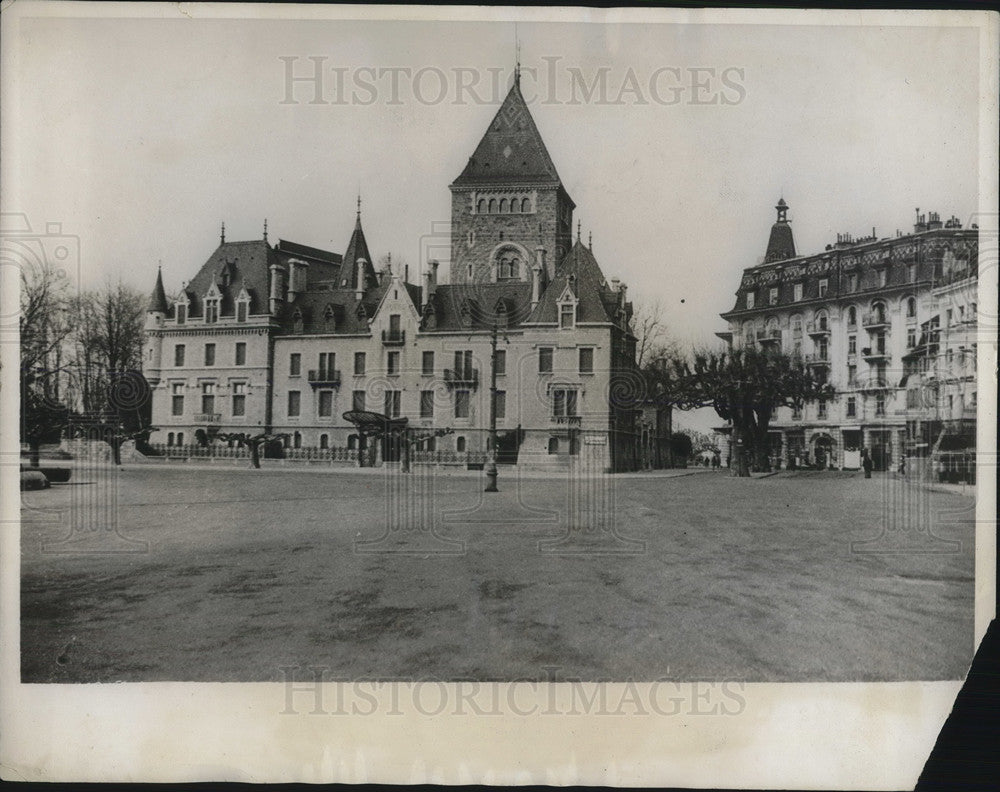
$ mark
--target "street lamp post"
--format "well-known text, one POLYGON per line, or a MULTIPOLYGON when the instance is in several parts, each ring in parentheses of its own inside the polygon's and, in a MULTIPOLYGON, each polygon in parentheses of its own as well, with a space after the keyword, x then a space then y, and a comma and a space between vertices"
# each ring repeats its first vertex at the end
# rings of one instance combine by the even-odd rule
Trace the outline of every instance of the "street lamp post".
POLYGON ((497 358, 498 320, 494 319, 491 336, 490 381, 490 419, 488 445, 488 457, 485 470, 487 482, 484 492, 497 492, 497 435, 496 426, 497 358))

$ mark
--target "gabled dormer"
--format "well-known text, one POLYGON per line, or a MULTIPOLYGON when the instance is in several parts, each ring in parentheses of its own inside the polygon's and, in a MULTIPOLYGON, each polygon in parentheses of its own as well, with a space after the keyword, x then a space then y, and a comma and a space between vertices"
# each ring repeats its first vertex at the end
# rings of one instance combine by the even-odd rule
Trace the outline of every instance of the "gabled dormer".
POLYGON ((576 291, 576 279, 575 275, 571 273, 567 277, 565 285, 557 301, 557 305, 559 321, 559 328, 562 330, 570 330, 575 329, 577 318, 577 309, 579 304, 579 300, 576 291))
POLYGON ((213 280, 204 296, 204 306, 203 319, 206 324, 214 324, 218 322, 220 309, 221 296, 222 296, 217 284, 213 280))
POLYGON ((405 343, 407 329, 412 335, 420 325, 420 315, 405 282, 397 275, 390 275, 386 281, 381 299, 375 311, 372 322, 373 333, 381 332, 383 342, 388 345, 401 345, 405 343))
POLYGON ((237 295, 235 302, 236 312, 236 321, 240 323, 248 321, 250 312, 250 305, 251 297, 244 285, 237 295))

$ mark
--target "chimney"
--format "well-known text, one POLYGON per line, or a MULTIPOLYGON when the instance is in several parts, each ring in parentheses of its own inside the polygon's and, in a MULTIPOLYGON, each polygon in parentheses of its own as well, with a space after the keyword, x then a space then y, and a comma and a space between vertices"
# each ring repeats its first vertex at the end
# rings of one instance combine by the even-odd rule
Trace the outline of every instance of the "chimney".
POLYGON ((620 285, 620 279, 616 277, 611 279, 611 283, 612 291, 618 292, 620 285))
POLYGON ((368 263, 364 258, 360 257, 356 261, 356 287, 355 296, 358 301, 362 300, 364 296, 365 265, 368 263))
POLYGON ((534 310, 540 300, 541 288, 541 284, 542 266, 536 261, 531 270, 532 277, 531 284, 532 288, 531 295, 531 309, 534 310))
POLYGON ((535 265, 539 270, 540 277, 539 280, 539 289, 543 288, 551 279, 546 262, 547 251, 543 245, 539 243, 535 248, 535 265))
POLYGON ((627 286, 625 282, 621 282, 619 287, 620 301, 621 306, 624 307, 626 304, 627 286))
POLYGON ((283 285, 282 280, 284 268, 283 264, 273 263, 269 268, 271 276, 270 285, 269 311, 272 316, 277 314, 283 302, 283 285))
POLYGON ((404 264, 404 276, 403 281, 404 283, 408 283, 409 266, 408 264, 404 264))
POLYGON ((289 269, 288 296, 288 302, 294 302, 299 294, 305 290, 306 270, 308 263, 297 259, 289 259, 288 263, 289 269))

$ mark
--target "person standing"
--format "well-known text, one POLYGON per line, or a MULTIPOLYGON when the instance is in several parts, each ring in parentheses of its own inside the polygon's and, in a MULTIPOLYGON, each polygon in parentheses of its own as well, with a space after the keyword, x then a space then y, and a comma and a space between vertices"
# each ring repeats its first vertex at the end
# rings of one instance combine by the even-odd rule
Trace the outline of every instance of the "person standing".
POLYGON ((873 463, 866 448, 863 452, 862 465, 864 472, 865 479, 870 479, 873 467, 873 463))

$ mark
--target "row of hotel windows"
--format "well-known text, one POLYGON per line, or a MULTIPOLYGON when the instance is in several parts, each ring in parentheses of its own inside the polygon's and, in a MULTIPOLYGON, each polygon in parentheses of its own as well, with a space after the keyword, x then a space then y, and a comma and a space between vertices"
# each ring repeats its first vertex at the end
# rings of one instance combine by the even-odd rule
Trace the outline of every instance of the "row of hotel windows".
MULTIPOLYGON (((454 353, 454 373, 457 379, 473 379, 472 350, 461 350, 454 353)), ((579 373, 593 373, 594 349, 590 347, 581 347, 578 351, 579 373)), ((542 346, 539 350, 538 373, 552 373, 554 348, 542 346)), ((318 353, 318 368, 321 378, 336 370, 336 354, 332 353, 318 353)), ((435 352, 423 351, 421 360, 423 376, 434 375, 435 352)), ((391 375, 398 374, 400 370, 400 351, 393 350, 387 353, 387 373, 391 375)), ((367 357, 365 352, 354 352, 354 376, 365 376, 367 357)), ((301 376, 302 353, 289 353, 289 376, 301 376)), ((207 342, 204 346, 204 366, 211 367, 216 365, 216 344, 207 342)), ((234 366, 246 365, 246 342, 237 342, 235 346, 234 366)), ((174 348, 174 367, 185 366, 186 346, 178 343, 174 348)), ((496 367, 498 375, 506 375, 506 350, 496 350, 496 367)))
MULTIPOLYGON (((571 388, 553 389, 551 396, 552 416, 558 418, 577 416, 578 390, 571 388)), ((247 384, 242 383, 232 383, 231 412, 233 417, 246 416, 246 406, 247 384)), ((200 400, 201 414, 214 416, 216 412, 216 383, 202 383, 200 400)), ((402 390, 385 390, 383 400, 384 414, 390 417, 399 417, 402 409, 402 390)), ((471 391, 462 389, 454 391, 454 418, 470 418, 471 391)), ((421 419, 434 419, 436 393, 432 390, 421 390, 419 398, 419 415, 421 419)), ((173 383, 171 391, 171 412, 174 417, 184 416, 185 396, 185 384, 173 383)), ((318 394, 317 412, 319 417, 333 417, 334 391, 321 389, 318 394)), ((287 393, 287 417, 293 418, 301 416, 301 391, 293 390, 287 393)), ((367 392, 355 389, 352 393, 352 411, 367 411, 367 392)), ((506 418, 506 391, 497 390, 494 402, 497 420, 506 418)))
MULTIPOLYGON (((856 292, 860 290, 860 278, 858 273, 848 273, 846 287, 846 292, 856 292)), ((793 283, 793 289, 792 302, 798 302, 804 300, 804 282, 793 283)), ((817 285, 817 294, 820 299, 825 298, 829 291, 829 278, 820 278, 817 285)), ((780 296, 779 287, 769 287, 767 295, 767 305, 778 305, 780 296)), ((878 288, 885 288, 888 284, 888 267, 883 267, 878 270, 878 288)), ((912 263, 907 265, 907 272, 906 283, 914 283, 917 279, 917 265, 912 263)), ((756 290, 746 291, 746 308, 751 309, 755 307, 756 297, 756 290)))

